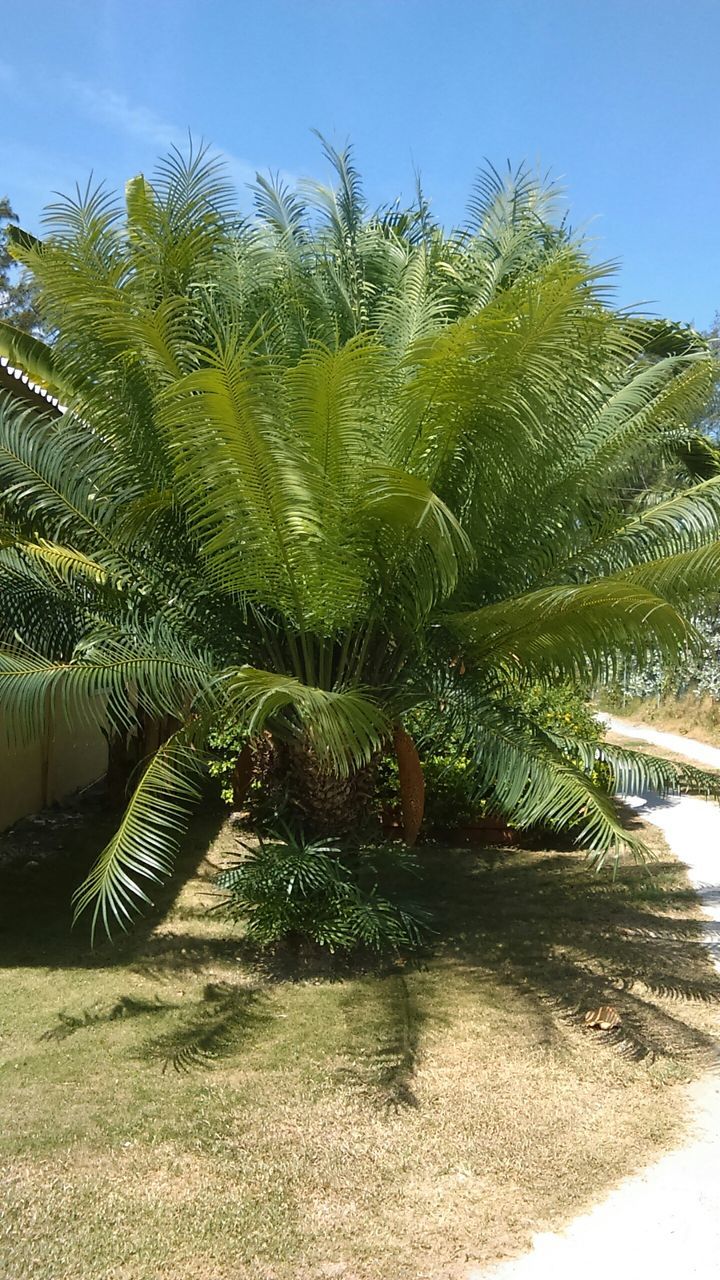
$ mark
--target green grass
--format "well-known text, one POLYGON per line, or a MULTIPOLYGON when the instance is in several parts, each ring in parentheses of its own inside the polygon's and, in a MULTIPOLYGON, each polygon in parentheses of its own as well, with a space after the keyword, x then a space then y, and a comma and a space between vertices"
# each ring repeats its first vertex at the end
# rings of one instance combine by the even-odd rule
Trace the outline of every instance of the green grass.
POLYGON ((1 838, 0 1134, 3 1213, 0 1276, 20 1280, 298 1280, 337 1274, 369 1280, 410 1280, 463 1273, 525 1245, 532 1230, 559 1224, 679 1136, 684 1111, 679 1084, 704 1067, 711 1053, 717 981, 700 945, 696 901, 674 862, 662 859, 652 880, 629 868, 616 878, 591 876, 576 853, 424 850, 425 896, 438 912, 436 953, 420 968, 398 965, 377 973, 310 973, 295 982, 257 960, 240 935, 206 912, 213 897, 211 877, 233 838, 212 813, 196 825, 177 881, 134 935, 91 952, 83 931, 69 932, 69 893, 101 841, 108 821, 92 809, 55 827, 26 824, 1 838), (583 1011, 608 1001, 622 1013, 622 1028, 615 1038, 583 1028, 583 1011))

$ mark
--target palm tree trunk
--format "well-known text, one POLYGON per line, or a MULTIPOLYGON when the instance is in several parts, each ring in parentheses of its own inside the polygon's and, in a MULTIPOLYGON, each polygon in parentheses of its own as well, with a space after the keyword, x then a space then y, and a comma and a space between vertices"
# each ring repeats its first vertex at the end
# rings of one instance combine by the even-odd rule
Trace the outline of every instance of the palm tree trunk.
POLYGON ((424 775, 419 755, 413 739, 401 725, 396 724, 393 731, 394 744, 398 766, 401 808, 403 820, 403 833, 406 844, 410 846, 415 844, 423 820, 425 801, 425 786, 424 775))
POLYGON ((108 761, 105 779, 105 792, 108 805, 112 808, 122 808, 127 800, 130 781, 141 762, 158 749, 176 729, 178 722, 172 717, 151 718, 143 713, 138 713, 138 726, 135 732, 116 732, 108 734, 108 761))
POLYGON ((232 792, 233 806, 236 810, 240 808, 247 795, 256 770, 256 762, 255 753, 251 743, 247 742, 242 748, 235 763, 232 776, 232 792))
POLYGON ((345 777, 332 772, 320 761, 310 745, 305 740, 283 741, 274 739, 272 759, 269 771, 268 784, 281 790, 286 798, 288 818, 310 836, 344 837, 361 833, 373 824, 375 817, 372 803, 377 769, 376 759, 345 777))

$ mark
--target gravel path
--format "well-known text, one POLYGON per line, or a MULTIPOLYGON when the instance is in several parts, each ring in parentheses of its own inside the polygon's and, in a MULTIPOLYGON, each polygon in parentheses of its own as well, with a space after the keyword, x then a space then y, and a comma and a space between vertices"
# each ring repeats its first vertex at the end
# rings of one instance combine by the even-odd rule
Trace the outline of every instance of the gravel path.
MULTIPOLYGON (((469 1270, 466 1280, 582 1280, 635 1280, 647 1276, 655 1280, 720 1280, 720 1075, 710 1074, 690 1087, 693 1122, 686 1146, 668 1154, 640 1174, 621 1183, 604 1202, 570 1224, 563 1233, 536 1235, 531 1252, 489 1271, 469 1270)), ((687 866, 689 878, 700 894, 705 915, 708 946, 720 971, 720 806, 689 796, 662 802, 654 798, 628 797, 628 802, 642 810, 643 817, 660 828, 674 852, 687 866)), ((613 732, 681 754, 688 760, 720 769, 720 750, 690 739, 604 716, 613 732)))

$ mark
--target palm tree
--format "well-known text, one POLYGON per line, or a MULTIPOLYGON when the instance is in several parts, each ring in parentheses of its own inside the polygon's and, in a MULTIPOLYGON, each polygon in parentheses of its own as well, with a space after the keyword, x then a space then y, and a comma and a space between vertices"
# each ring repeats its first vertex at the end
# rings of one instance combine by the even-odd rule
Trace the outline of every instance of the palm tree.
MULTIPOLYGON (((368 211, 351 154, 324 146, 338 183, 293 193, 278 180, 258 179, 255 217, 242 220, 218 165, 203 151, 162 161, 151 181, 141 176, 128 183, 124 207, 102 190, 87 190, 50 207, 46 240, 15 233, 15 253, 33 275, 53 347, 3 326, 0 350, 59 393, 67 411, 40 427, 8 400, 0 402, 1 587, 0 711, 13 742, 36 733, 50 698, 72 719, 96 720, 119 735, 162 722, 159 745, 142 763, 120 825, 77 897, 105 927, 125 923, 147 897, 148 882, 170 873, 177 834, 196 798, 213 728, 239 723, 251 738, 269 732, 308 789, 341 778, 343 799, 395 736, 406 783, 420 767, 401 722, 413 707, 439 707, 471 751, 478 779, 516 824, 573 827, 599 860, 623 842, 637 849, 608 796, 589 776, 596 746, 548 732, 522 709, 522 691, 530 682, 597 681, 623 660, 673 656, 696 639, 682 609, 715 580, 719 564, 720 480, 715 474, 647 510, 632 491, 646 457, 675 455, 710 387, 714 363, 699 338, 660 360, 651 356, 644 324, 609 307, 606 276, 554 216, 555 192, 524 173, 482 175, 473 194, 466 226, 447 235, 432 219, 421 191, 412 207, 368 211)), ((620 784, 699 785, 694 775, 608 747, 620 784)))

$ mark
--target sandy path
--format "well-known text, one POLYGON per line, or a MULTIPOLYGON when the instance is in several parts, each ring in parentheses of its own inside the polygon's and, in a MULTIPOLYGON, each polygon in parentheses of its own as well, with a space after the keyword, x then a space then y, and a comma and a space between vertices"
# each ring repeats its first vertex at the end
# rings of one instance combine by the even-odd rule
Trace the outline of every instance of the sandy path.
MULTIPOLYGON (((531 1252, 489 1271, 468 1270, 467 1280, 590 1280, 635 1280, 646 1275, 655 1280, 720 1280, 720 1075, 710 1075, 695 1083, 689 1091, 694 1114, 686 1146, 667 1155, 638 1175, 622 1182, 604 1202, 570 1224, 563 1233, 536 1235, 531 1252)), ((628 801, 642 810, 644 818, 661 828, 672 850, 687 864, 689 878, 699 892, 707 921, 707 941, 720 970, 720 806, 688 796, 663 802, 632 796, 628 801)), ((720 767, 720 749, 677 735, 606 717, 613 732, 648 742, 706 766, 720 767)))
POLYGON ((634 724, 619 718, 604 713, 598 716, 613 732, 632 739, 650 744, 683 756, 688 760, 706 767, 720 769, 720 749, 681 734, 659 731, 649 726, 634 724))

